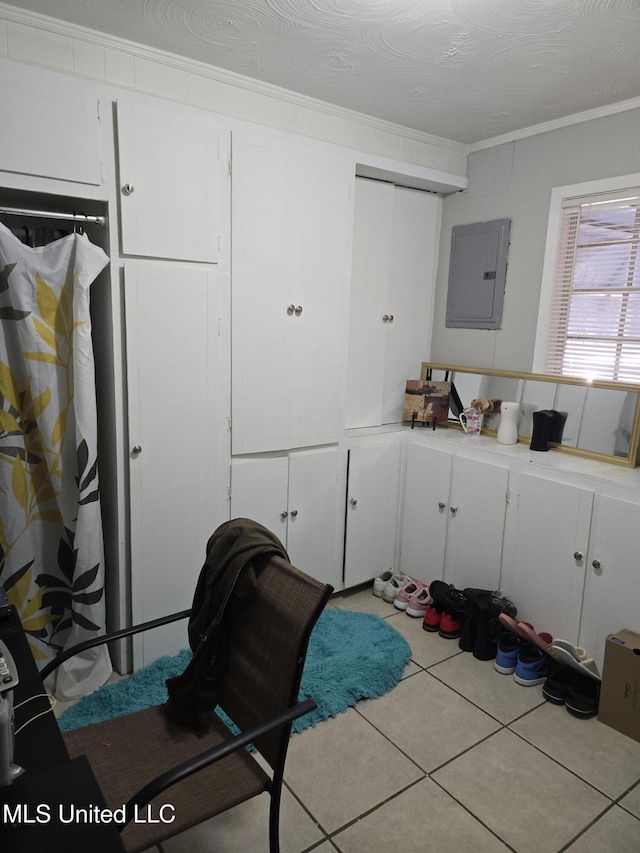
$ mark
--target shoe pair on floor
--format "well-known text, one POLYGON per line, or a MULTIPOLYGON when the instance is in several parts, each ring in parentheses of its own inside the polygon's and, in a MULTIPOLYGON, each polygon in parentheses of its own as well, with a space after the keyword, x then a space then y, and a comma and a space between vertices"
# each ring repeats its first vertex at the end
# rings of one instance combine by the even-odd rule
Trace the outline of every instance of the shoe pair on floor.
POLYGON ((497 672, 504 674, 512 674, 516 682, 524 686, 533 686, 545 683, 549 674, 551 666, 551 660, 547 654, 535 644, 525 641, 516 635, 508 631, 503 631, 498 640, 498 646, 494 666, 497 672))
POLYGON ((571 666, 556 664, 547 678, 542 690, 544 698, 552 704, 564 705, 569 713, 576 717, 585 719, 597 715, 599 703, 600 689, 600 681, 596 678, 582 673, 571 666))
POLYGON ((374 580, 372 592, 376 597, 381 597, 386 601, 393 604, 398 609, 403 610, 410 616, 417 618, 424 617, 427 605, 431 601, 428 584, 422 580, 415 580, 405 574, 389 570, 384 572, 374 580))

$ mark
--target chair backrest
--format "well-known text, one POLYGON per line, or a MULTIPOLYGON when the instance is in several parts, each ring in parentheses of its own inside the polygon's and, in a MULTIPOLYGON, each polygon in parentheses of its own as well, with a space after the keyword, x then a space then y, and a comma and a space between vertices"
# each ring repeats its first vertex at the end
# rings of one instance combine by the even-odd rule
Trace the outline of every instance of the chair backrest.
MULTIPOLYGON (((332 587, 315 580, 279 557, 272 557, 258 575, 257 594, 234 624, 231 635, 230 650, 220 706, 242 730, 256 725, 296 703, 310 634, 332 591, 332 587)), ((290 726, 262 738, 254 744, 274 769, 282 756, 283 739, 289 740, 290 726)))

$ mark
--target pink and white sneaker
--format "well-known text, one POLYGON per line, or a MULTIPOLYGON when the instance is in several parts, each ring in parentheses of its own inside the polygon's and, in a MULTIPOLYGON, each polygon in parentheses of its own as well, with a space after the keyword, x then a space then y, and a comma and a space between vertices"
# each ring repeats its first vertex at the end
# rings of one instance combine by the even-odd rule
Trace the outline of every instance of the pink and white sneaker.
POLYGON ((426 582, 419 580, 411 580, 399 588, 393 603, 396 608, 405 611, 408 605, 410 596, 420 591, 428 586, 426 582))

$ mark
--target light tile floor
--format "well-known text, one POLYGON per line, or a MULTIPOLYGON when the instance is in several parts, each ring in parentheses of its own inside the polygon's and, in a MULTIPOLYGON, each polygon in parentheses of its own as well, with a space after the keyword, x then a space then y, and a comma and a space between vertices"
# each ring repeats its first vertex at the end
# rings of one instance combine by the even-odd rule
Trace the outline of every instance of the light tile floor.
MULTIPOLYGON (((505 850, 520 853, 638 853, 640 849, 640 744, 594 720, 576 720, 563 708, 544 702, 540 687, 523 687, 493 669, 493 662, 482 662, 459 650, 457 642, 422 631, 422 623, 372 595, 369 587, 335 596, 330 606, 375 613, 388 620, 408 640, 413 654, 399 685, 380 699, 362 702, 337 717, 291 738, 281 818, 282 853, 312 850, 322 853, 376 853, 454 850, 458 853, 498 853, 505 850)), ((264 795, 161 845, 161 853, 267 853, 268 795, 264 795)))

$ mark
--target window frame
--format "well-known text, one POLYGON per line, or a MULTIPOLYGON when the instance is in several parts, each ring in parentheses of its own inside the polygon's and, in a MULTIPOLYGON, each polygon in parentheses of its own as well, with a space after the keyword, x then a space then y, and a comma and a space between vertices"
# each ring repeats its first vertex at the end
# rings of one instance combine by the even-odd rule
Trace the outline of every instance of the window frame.
POLYGON ((568 202, 599 194, 615 193, 640 186, 640 172, 619 176, 552 188, 546 238, 533 360, 533 372, 545 373, 547 347, 550 327, 556 263, 560 243, 563 206, 568 202))

